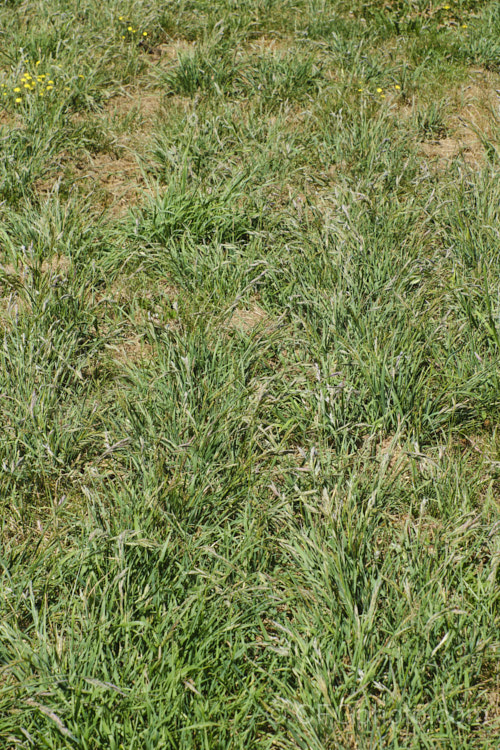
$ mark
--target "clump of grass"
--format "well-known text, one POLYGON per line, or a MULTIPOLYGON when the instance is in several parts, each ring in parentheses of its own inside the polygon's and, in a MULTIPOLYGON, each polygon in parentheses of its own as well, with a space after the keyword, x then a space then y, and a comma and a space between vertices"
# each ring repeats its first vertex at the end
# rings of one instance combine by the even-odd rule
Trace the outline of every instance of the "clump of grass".
POLYGON ((423 109, 417 109, 415 117, 415 125, 418 135, 422 140, 429 139, 433 139, 445 137, 449 131, 446 122, 444 107, 434 103, 423 109))
POLYGON ((210 48, 196 48, 193 52, 179 55, 177 67, 165 75, 165 79, 169 93, 193 96, 200 91, 218 94, 229 94, 233 91, 233 87, 238 74, 238 64, 226 50, 220 51, 215 47, 210 48))

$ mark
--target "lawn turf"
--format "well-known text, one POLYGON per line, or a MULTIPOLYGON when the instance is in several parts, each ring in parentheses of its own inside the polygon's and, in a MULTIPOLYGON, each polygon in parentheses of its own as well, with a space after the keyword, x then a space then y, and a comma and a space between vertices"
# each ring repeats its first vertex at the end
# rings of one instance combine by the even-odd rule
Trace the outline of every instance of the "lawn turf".
POLYGON ((500 523, 500 3, 474 0, 219 0, 2 1, 0 11, 0 747, 135 750, 451 748, 495 750, 500 732, 499 603, 500 523))

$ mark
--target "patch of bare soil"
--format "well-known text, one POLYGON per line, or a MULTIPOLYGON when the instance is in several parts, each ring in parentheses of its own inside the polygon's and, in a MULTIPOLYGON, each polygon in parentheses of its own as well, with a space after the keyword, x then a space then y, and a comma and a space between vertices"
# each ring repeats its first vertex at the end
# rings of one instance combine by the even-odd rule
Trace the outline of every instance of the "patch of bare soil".
POLYGON ((500 731, 500 667, 496 666, 495 669, 495 673, 489 680, 490 684, 495 683, 486 693, 487 701, 488 705, 484 715, 485 739, 491 739, 492 734, 495 730, 500 731))
POLYGON ((173 40, 167 43, 157 45, 151 52, 151 60, 155 63, 170 63, 178 58, 179 55, 188 54, 195 49, 195 44, 196 43, 181 39, 179 40, 173 40))
POLYGON ((420 144, 420 150, 421 154, 433 162, 438 169, 445 169, 450 162, 459 156, 463 156, 464 160, 471 166, 477 166, 480 164, 483 154, 480 141, 470 133, 466 133, 467 139, 456 137, 447 137, 439 140, 431 141, 427 141, 420 144))
POLYGON ((282 51, 289 52, 293 43, 291 39, 283 38, 271 38, 263 36, 257 39, 256 39, 249 43, 248 49, 251 53, 270 54, 282 51))
POLYGON ((59 154, 57 171, 48 178, 43 178, 36 181, 35 187, 39 195, 45 196, 56 190, 63 180, 70 180, 72 186, 93 194, 95 203, 110 209, 112 214, 121 215, 125 213, 129 207, 138 203, 140 193, 145 189, 145 182, 140 166, 139 159, 132 150, 127 150, 123 148, 119 156, 111 153, 100 153, 93 155, 87 153, 74 155, 63 152, 59 154))
POLYGON ((109 116, 115 116, 119 118, 124 118, 135 114, 139 123, 131 134, 132 137, 140 131, 146 126, 150 124, 162 109, 163 97, 160 92, 146 92, 142 90, 128 91, 126 95, 111 98, 107 103, 105 112, 109 116))
MULTIPOLYGON (((163 98, 162 93, 135 89, 122 96, 110 98, 102 116, 104 128, 114 133, 115 153, 103 152, 92 154, 79 152, 77 155, 62 151, 58 157, 58 170, 48 179, 40 179, 36 184, 37 191, 41 194, 46 194, 52 191, 60 181, 69 177, 74 184, 79 184, 97 194, 95 198, 115 215, 122 215, 131 206, 138 203, 146 185, 141 167, 141 158, 146 152, 154 126, 155 119, 162 114, 163 98)), ((80 122, 85 118, 77 112, 73 117, 74 122, 80 122)))
POLYGON ((134 288, 128 277, 120 277, 111 284, 103 295, 98 298, 99 305, 106 303, 108 322, 102 321, 103 330, 112 334, 115 326, 119 325, 120 337, 107 347, 111 360, 123 364, 135 364, 153 359, 154 347, 145 340, 143 329, 145 325, 152 322, 155 326, 162 326, 166 329, 178 329, 182 325, 177 315, 177 301, 180 295, 180 290, 171 284, 168 279, 155 282, 154 289, 134 288), (109 318, 113 321, 110 327, 109 318))
POLYGON ((134 336, 130 336, 116 344, 107 346, 107 349, 111 352, 113 361, 122 364, 126 365, 143 363, 152 360, 154 351, 153 348, 141 335, 137 334, 134 336))
MULTIPOLYGON (((108 102, 105 111, 105 117, 109 120, 112 131, 114 124, 119 134, 116 137, 118 156, 116 154, 102 153, 87 158, 86 162, 77 166, 78 178, 94 185, 101 189, 107 197, 104 204, 116 215, 122 215, 132 206, 140 202, 142 194, 147 187, 141 164, 141 158, 145 158, 154 128, 155 121, 165 115, 165 104, 162 92, 146 92, 140 89, 128 91, 125 96, 115 97, 108 102)), ((186 104, 181 98, 174 97, 168 101, 168 109, 185 108, 186 104)))
POLYGON ((452 136, 419 144, 421 153, 434 162, 438 169, 445 169, 450 162, 461 156, 468 165, 474 168, 480 168, 485 158, 485 150, 481 135, 498 146, 498 135, 500 131, 500 78, 486 71, 475 71, 471 83, 462 86, 454 94, 456 113, 450 120, 452 136))
POLYGON ((85 171, 85 177, 98 184, 109 195, 112 213, 119 215, 125 213, 130 206, 139 202, 141 193, 145 187, 145 181, 140 165, 140 158, 148 143, 154 122, 162 110, 162 95, 158 92, 145 92, 140 89, 128 92, 126 96, 115 97, 109 101, 106 107, 106 117, 112 120, 118 120, 120 127, 125 124, 125 132, 117 138, 121 150, 120 156, 104 153, 94 156, 85 171))
POLYGON ((120 305, 129 304, 140 294, 141 297, 149 301, 157 300, 163 304, 175 304, 181 293, 179 289, 170 283, 169 279, 159 280, 155 281, 155 289, 139 289, 131 287, 132 277, 125 277, 121 276, 110 285, 101 299, 101 301, 106 300, 120 305))
MULTIPOLYGON (((54 256, 51 258, 43 261, 40 267, 41 274, 48 274, 52 277, 67 276, 71 267, 71 260, 65 256, 54 256)), ((33 272, 34 266, 29 264, 21 263, 16 266, 10 263, 0 263, 0 279, 8 277, 11 278, 15 277, 19 282, 23 283, 29 274, 33 272)))
POLYGON ((14 120, 14 116, 6 110, 0 110, 0 126, 5 125, 11 125, 14 120))
MULTIPOLYGON (((313 219, 315 210, 322 207, 322 191, 318 189, 316 184, 306 182, 299 185, 286 184, 272 186, 267 194, 267 202, 269 206, 275 210, 287 210, 294 219, 299 222, 313 219)), ((327 172, 317 173, 316 179, 320 179, 327 183, 336 175, 336 169, 338 165, 332 165, 327 172)), ((328 193, 328 203, 331 203, 331 197, 328 193)))
POLYGON ((11 289, 5 293, 0 290, 0 331, 5 331, 9 330, 13 322, 16 321, 20 311, 20 307, 27 307, 23 300, 21 300, 18 293, 15 290, 11 289))
POLYGON ((254 300, 247 308, 238 308, 234 310, 228 324, 229 329, 237 330, 245 333, 249 333, 258 326, 268 327, 270 323, 268 314, 254 300))
POLYGON ((129 207, 138 203, 140 199, 140 194, 145 185, 137 158, 131 153, 126 152, 124 156, 116 157, 110 154, 99 154, 93 157, 87 166, 80 170, 80 178, 99 185, 105 192, 109 198, 109 206, 112 213, 119 215, 126 213, 129 207))

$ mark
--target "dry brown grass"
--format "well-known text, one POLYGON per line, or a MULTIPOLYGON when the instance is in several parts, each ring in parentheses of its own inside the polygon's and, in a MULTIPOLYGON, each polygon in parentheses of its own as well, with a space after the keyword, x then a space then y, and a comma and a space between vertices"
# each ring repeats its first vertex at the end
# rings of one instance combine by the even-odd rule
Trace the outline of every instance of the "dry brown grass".
POLYGON ((150 58, 153 64, 163 64, 170 63, 178 59, 178 55, 187 54, 191 52, 195 49, 196 43, 181 39, 177 39, 156 46, 153 51, 150 58))
POLYGON ((152 346, 142 338, 140 334, 136 334, 128 337, 116 344, 108 345, 107 349, 110 354, 112 361, 125 365, 132 364, 136 365, 147 362, 153 358, 154 350, 152 346))
POLYGON ((449 120, 450 135, 433 141, 424 142, 419 145, 421 154, 428 158, 438 170, 446 169, 450 162, 457 158, 462 158, 471 168, 479 168, 485 164, 485 150, 481 135, 498 144, 500 105, 500 77, 487 71, 478 70, 471 73, 470 80, 454 91, 451 98, 453 112, 449 120))
POLYGON ((110 154, 99 154, 92 158, 87 167, 82 170, 80 179, 98 186, 104 190, 106 197, 106 204, 114 215, 125 214, 129 207, 135 205, 140 202, 142 193, 146 188, 145 182, 140 167, 138 159, 132 152, 126 152, 118 158, 110 154))
POLYGON ((228 327, 248 334, 258 327, 268 328, 271 324, 268 314, 256 301, 252 301, 247 307, 241 308, 235 308, 228 323, 228 327))

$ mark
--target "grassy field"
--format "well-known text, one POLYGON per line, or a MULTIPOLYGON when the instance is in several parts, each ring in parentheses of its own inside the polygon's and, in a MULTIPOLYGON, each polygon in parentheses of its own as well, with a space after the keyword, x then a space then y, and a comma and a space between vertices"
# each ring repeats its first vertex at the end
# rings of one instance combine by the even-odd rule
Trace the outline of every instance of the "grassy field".
POLYGON ((405 0, 79 0, 0 0, 0 747, 101 750, 498 749, 500 729, 500 2, 405 0))

